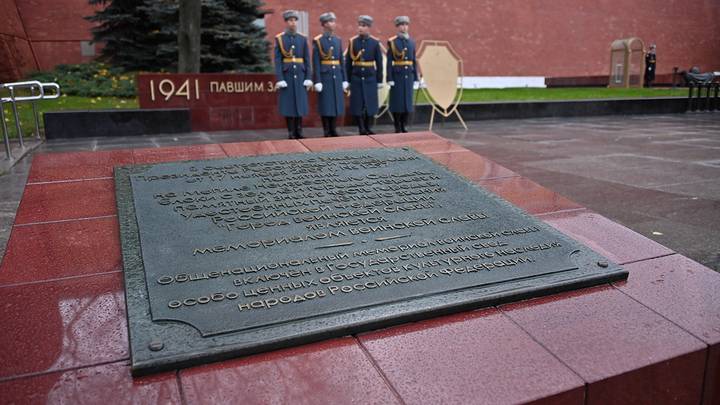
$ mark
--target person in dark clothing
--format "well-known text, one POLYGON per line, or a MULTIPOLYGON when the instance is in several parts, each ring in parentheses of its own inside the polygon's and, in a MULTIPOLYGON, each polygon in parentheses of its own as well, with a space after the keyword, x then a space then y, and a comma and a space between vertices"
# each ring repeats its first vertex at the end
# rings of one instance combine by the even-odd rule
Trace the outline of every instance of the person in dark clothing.
POLYGON ((350 39, 348 47, 346 62, 347 76, 350 80, 350 112, 356 119, 360 135, 373 135, 372 122, 379 109, 378 90, 384 86, 383 81, 384 77, 382 51, 379 40, 370 34, 370 30, 373 23, 373 18, 365 14, 358 17, 358 35, 350 39))
POLYGON ((319 20, 322 25, 324 32, 313 39, 313 69, 314 87, 318 95, 318 108, 322 120, 325 137, 338 137, 336 126, 338 116, 343 116, 345 107, 344 100, 344 93, 349 87, 343 62, 343 49, 341 39, 335 35, 336 15, 332 12, 321 14, 319 20))
POLYGON ((274 61, 275 73, 277 81, 276 86, 279 96, 279 113, 286 118, 288 129, 288 138, 293 139, 302 139, 302 117, 308 114, 308 99, 307 92, 314 85, 310 78, 310 56, 306 38, 297 32, 297 22, 300 14, 295 10, 288 10, 283 13, 283 17, 286 23, 286 30, 275 37, 274 61))
POLYGON ((415 89, 419 88, 420 81, 417 67, 415 42, 410 37, 408 32, 410 21, 409 16, 399 16, 394 19, 394 23, 398 30, 398 34, 388 39, 387 60, 387 78, 390 88, 389 109, 392 114, 396 133, 404 133, 408 132, 406 127, 409 114, 414 111, 413 95, 415 89))
POLYGON ((646 87, 652 87, 652 84, 655 79, 656 65, 656 44, 651 44, 647 53, 645 57, 645 74, 644 79, 646 87))

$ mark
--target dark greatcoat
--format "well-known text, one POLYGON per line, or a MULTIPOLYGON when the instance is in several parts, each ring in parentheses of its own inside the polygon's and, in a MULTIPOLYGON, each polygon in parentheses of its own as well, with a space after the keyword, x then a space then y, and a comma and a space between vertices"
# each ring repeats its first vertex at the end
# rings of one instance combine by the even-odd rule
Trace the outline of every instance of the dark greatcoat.
POLYGON ((656 54, 652 53, 647 53, 645 59, 645 66, 646 64, 645 73, 645 82, 651 82, 655 80, 656 58, 656 54))
POLYGON ((310 74, 310 57, 306 38, 302 35, 297 33, 291 34, 285 32, 275 36, 274 65, 277 81, 285 81, 289 86, 285 88, 278 88, 279 98, 279 108, 280 114, 286 117, 301 117, 308 114, 308 104, 307 91, 303 84, 310 74))
POLYGON ((380 44, 377 38, 370 36, 363 37, 357 36, 350 39, 345 65, 347 70, 347 75, 350 79, 351 90, 350 101, 350 111, 353 116, 361 116, 363 113, 363 108, 368 116, 374 116, 379 111, 378 100, 378 91, 377 84, 383 82, 383 64, 380 44), (374 62, 372 66, 353 66, 353 58, 356 58, 355 62, 374 62))
POLYGON ((415 81, 419 81, 417 69, 415 42, 411 39, 406 39, 399 36, 389 38, 387 53, 387 82, 394 81, 394 86, 390 88, 389 103, 389 110, 393 113, 408 113, 413 111, 413 97, 414 91, 413 86, 415 81), (409 62, 409 64, 401 65, 399 64, 393 65, 393 61, 404 63, 409 62))
POLYGON ((314 83, 322 83, 322 90, 318 95, 318 108, 321 116, 330 117, 340 116, 344 114, 344 92, 342 86, 342 82, 346 81, 346 73, 344 68, 342 43, 341 39, 336 36, 325 33, 314 38, 313 45, 313 78, 314 83))

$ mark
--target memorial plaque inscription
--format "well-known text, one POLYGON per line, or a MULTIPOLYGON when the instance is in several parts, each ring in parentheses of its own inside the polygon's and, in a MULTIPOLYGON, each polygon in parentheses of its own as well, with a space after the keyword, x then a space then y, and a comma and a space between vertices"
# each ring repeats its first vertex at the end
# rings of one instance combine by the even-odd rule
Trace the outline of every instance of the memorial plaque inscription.
POLYGON ((502 200, 409 149, 374 149, 338 152, 267 156, 115 168, 116 186, 120 217, 133 372, 142 374, 288 346, 407 321, 626 278, 627 274, 623 269, 502 200))

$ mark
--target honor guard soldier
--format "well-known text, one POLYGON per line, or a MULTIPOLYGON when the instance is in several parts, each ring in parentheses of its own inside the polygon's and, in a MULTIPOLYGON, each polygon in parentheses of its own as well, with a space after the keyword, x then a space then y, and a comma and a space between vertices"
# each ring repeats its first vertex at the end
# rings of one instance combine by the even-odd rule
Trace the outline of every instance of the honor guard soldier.
POLYGON ((651 44, 648 52, 645 57, 645 85, 648 87, 652 87, 652 83, 655 79, 656 59, 656 44, 651 44))
POLYGON ((390 87, 389 104, 389 109, 393 117, 396 133, 404 133, 408 132, 406 128, 409 113, 413 112, 414 107, 413 100, 414 89, 419 88, 419 81, 417 69, 415 42, 410 38, 408 33, 410 20, 408 16, 399 16, 394 19, 394 23, 398 30, 398 34, 388 40, 387 59, 387 80, 390 87))
POLYGON ((372 17, 363 15, 358 18, 358 35, 350 39, 348 49, 346 61, 347 76, 350 80, 350 111, 355 118, 361 135, 374 134, 371 127, 371 121, 378 112, 378 89, 383 87, 383 69, 381 47, 378 39, 370 35, 370 31, 373 21, 372 17))
POLYGON ((336 20, 335 14, 331 12, 326 12, 319 17, 320 22, 324 29, 324 33, 315 37, 313 43, 313 75, 315 91, 319 93, 318 98, 318 105, 323 124, 324 136, 338 137, 336 129, 337 117, 344 114, 344 93, 349 87, 346 77, 346 73, 342 62, 343 58, 343 52, 341 39, 334 35, 336 20))
POLYGON ((306 78, 310 75, 310 66, 308 46, 306 38, 297 32, 297 22, 299 18, 299 13, 293 9, 283 12, 283 17, 286 23, 286 30, 276 36, 274 56, 274 64, 277 81, 276 88, 279 93, 279 108, 280 114, 286 117, 287 125, 290 139, 302 139, 302 117, 308 114, 308 102, 307 93, 313 85, 312 81, 306 78))

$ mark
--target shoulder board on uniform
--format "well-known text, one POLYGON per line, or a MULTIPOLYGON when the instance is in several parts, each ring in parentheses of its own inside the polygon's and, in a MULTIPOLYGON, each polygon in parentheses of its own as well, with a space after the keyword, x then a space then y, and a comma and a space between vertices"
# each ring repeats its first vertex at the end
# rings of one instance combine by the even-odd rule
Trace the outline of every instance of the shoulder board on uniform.
POLYGON ((278 38, 282 37, 284 34, 284 32, 282 32, 278 34, 274 37, 278 38))
POLYGON ((388 40, 388 41, 392 41, 396 39, 398 37, 396 36, 392 36, 394 37, 390 37, 388 40))
POLYGON ((314 40, 319 40, 322 36, 324 34, 320 34, 316 36, 315 35, 314 40))
POLYGON ((380 41, 379 38, 378 38, 374 36, 370 35, 370 38, 374 39, 378 41, 380 41))
POLYGON ((359 37, 357 35, 352 37, 348 40, 353 41, 357 38, 359 37))

